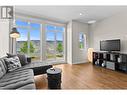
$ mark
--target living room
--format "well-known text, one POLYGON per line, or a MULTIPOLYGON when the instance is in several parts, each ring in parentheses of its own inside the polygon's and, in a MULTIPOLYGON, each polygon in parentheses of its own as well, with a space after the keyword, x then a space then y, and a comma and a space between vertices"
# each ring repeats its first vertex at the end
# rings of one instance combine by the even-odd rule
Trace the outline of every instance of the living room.
POLYGON ((127 77, 127 43, 126 45, 127 37, 127 27, 126 29, 127 21, 127 6, 64 6, 46 6, 40 5, 36 6, 30 5, 17 5, 15 6, 0 6, 1 10, 0 29, 1 32, 0 37, 0 89, 6 89, 8 90, 13 89, 33 90, 31 89, 44 90, 48 90, 53 88, 65 90, 80 89, 86 90, 91 89, 127 89, 127 83, 126 81, 127 77), (60 73, 55 75, 55 78, 59 77, 57 83, 49 73, 53 72, 53 74, 58 71, 60 73))

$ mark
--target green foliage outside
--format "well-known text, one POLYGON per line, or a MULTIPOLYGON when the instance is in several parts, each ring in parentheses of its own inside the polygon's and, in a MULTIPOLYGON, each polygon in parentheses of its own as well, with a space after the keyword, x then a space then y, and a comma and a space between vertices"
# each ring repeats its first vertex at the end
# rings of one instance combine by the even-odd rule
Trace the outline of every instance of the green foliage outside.
MULTIPOLYGON (((23 43, 23 47, 20 48, 20 52, 23 53, 27 54, 28 52, 28 42, 27 41, 23 43)), ((34 43, 30 42, 30 51, 29 49, 30 53, 34 53, 35 49, 33 44, 34 43)))
MULTIPOLYGON (((21 48, 20 49, 20 53, 28 54, 28 42, 27 41, 23 43, 21 48)), ((63 52, 63 46, 61 42, 58 42, 57 49, 58 52, 61 53, 63 52)), ((35 52, 35 48, 32 42, 30 42, 30 46, 29 51, 30 55, 35 52)), ((49 58, 53 58, 55 56, 53 55, 48 54, 47 57, 49 58)), ((63 54, 56 54, 57 57, 63 57, 63 54)))
POLYGON ((59 53, 63 52, 63 46, 61 42, 58 42, 57 49, 57 51, 61 52, 59 53))
MULTIPOLYGON (((28 49, 29 50, 29 54, 34 53, 35 51, 35 49, 33 44, 30 40, 30 42, 26 41, 27 42, 24 42, 22 47, 20 48, 20 52, 26 54, 28 53, 28 49), (28 48, 28 42, 30 44, 30 48, 28 48)), ((28 32, 28 38, 30 38, 30 32, 28 32)), ((29 56, 31 55, 27 55, 29 56)))
POLYGON ((84 47, 83 43, 81 41, 80 43, 80 49, 83 49, 84 47))

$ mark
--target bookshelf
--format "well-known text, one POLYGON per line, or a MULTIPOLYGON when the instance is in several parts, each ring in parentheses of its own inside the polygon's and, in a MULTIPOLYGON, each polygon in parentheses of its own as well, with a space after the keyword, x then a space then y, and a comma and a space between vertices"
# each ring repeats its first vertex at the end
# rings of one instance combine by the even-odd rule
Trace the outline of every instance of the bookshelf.
POLYGON ((118 71, 122 71, 127 73, 127 54, 120 53, 110 52, 112 53, 106 52, 93 52, 93 63, 92 61, 93 65, 94 65, 105 68, 118 71))

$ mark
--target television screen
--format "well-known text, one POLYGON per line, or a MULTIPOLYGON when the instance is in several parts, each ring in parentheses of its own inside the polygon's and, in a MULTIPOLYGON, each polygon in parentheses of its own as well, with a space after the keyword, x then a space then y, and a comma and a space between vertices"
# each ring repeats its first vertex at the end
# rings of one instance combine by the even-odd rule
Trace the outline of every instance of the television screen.
POLYGON ((120 39, 116 39, 114 40, 108 40, 100 41, 100 50, 103 51, 120 51, 120 39))

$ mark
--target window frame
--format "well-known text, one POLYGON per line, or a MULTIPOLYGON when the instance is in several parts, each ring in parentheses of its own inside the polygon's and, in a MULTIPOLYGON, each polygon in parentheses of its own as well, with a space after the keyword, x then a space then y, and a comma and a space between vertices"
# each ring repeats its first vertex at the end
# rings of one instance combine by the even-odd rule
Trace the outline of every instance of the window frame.
MULTIPOLYGON (((64 48, 63 46, 64 50, 64 55, 63 60, 58 60, 56 61, 59 62, 60 61, 61 63, 64 62, 62 63, 66 62, 67 59, 66 54, 67 56, 67 52, 66 49, 67 51, 66 46, 67 48, 66 41, 67 41, 66 38, 66 24, 55 22, 48 20, 50 21, 41 19, 38 18, 36 18, 30 17, 32 18, 25 16, 27 17, 25 17, 21 15, 16 15, 16 20, 20 20, 26 22, 37 23, 41 25, 41 26, 40 30, 41 28, 40 33, 40 55, 41 53, 40 58, 41 56, 40 61, 46 61, 46 55, 45 51, 46 49, 45 44, 46 46, 45 42, 46 44, 46 35, 45 37, 46 32, 46 28, 45 28, 47 24, 54 25, 52 26, 57 26, 64 27, 64 31, 63 35, 64 35, 63 40, 64 48)), ((16 48, 15 46, 15 50, 16 52, 16 48)))
POLYGON ((86 34, 84 32, 80 32, 79 35, 79 49, 82 50, 86 50, 86 34), (83 43, 83 48, 80 48, 80 43, 83 43), (84 36, 83 37, 83 39, 80 39, 80 35, 84 36), (80 40, 81 40, 81 41, 80 42, 80 40))
MULTIPOLYGON (((26 35, 27 33, 26 37, 27 36, 27 40, 26 40, 28 43, 28 49, 30 46, 31 37, 29 36, 28 36, 30 32, 31 35, 31 30, 34 30, 32 29, 37 30, 37 29, 32 28, 30 24, 33 23, 41 25, 40 26, 40 30, 39 28, 40 32, 40 37, 39 35, 40 41, 40 51, 41 51, 41 46, 42 48, 41 43, 41 29, 42 31, 41 27, 42 29, 42 24, 37 22, 28 21, 26 20, 27 21, 20 19, 17 18, 16 21, 18 20, 22 22, 25 22, 29 25, 25 26, 20 26, 16 25, 17 28, 26 29, 27 31, 26 35)), ((42 56, 41 52, 40 53, 40 59, 36 61, 41 61, 42 56)), ((30 51, 28 50, 27 54, 26 52, 27 56, 30 56, 30 51)), ((15 44, 15 51, 17 54, 17 48, 15 44)), ((17 38, 16 41, 15 43, 17 43, 17 38)))
MULTIPOLYGON (((66 59, 65 60, 66 56, 66 51, 65 53, 66 49, 66 47, 65 40, 66 42, 65 37, 65 31, 66 29, 65 28, 67 27, 61 26, 50 24, 45 24, 46 26, 50 25, 50 26, 63 27, 64 28, 63 33, 63 38, 62 36, 63 40, 63 49, 64 47, 63 52, 63 60, 59 59, 56 58, 56 55, 54 56, 55 58, 54 57, 55 60, 56 61, 65 61, 66 59)), ((56 42, 57 42, 56 38, 57 40, 56 36, 57 37, 56 33, 60 31, 56 30, 50 30, 47 32, 54 32, 54 38, 55 36, 54 40, 55 40, 54 46, 55 50, 54 50, 56 54, 56 52, 57 45, 56 42)), ((46 61, 54 61, 54 60, 50 59, 47 59, 47 57, 46 57, 46 61)), ((47 31, 45 31, 45 42, 46 40, 46 35, 47 37, 46 33, 47 31)), ((47 49, 47 44, 46 47, 47 49)), ((44 29, 46 30, 46 28, 44 29)))

